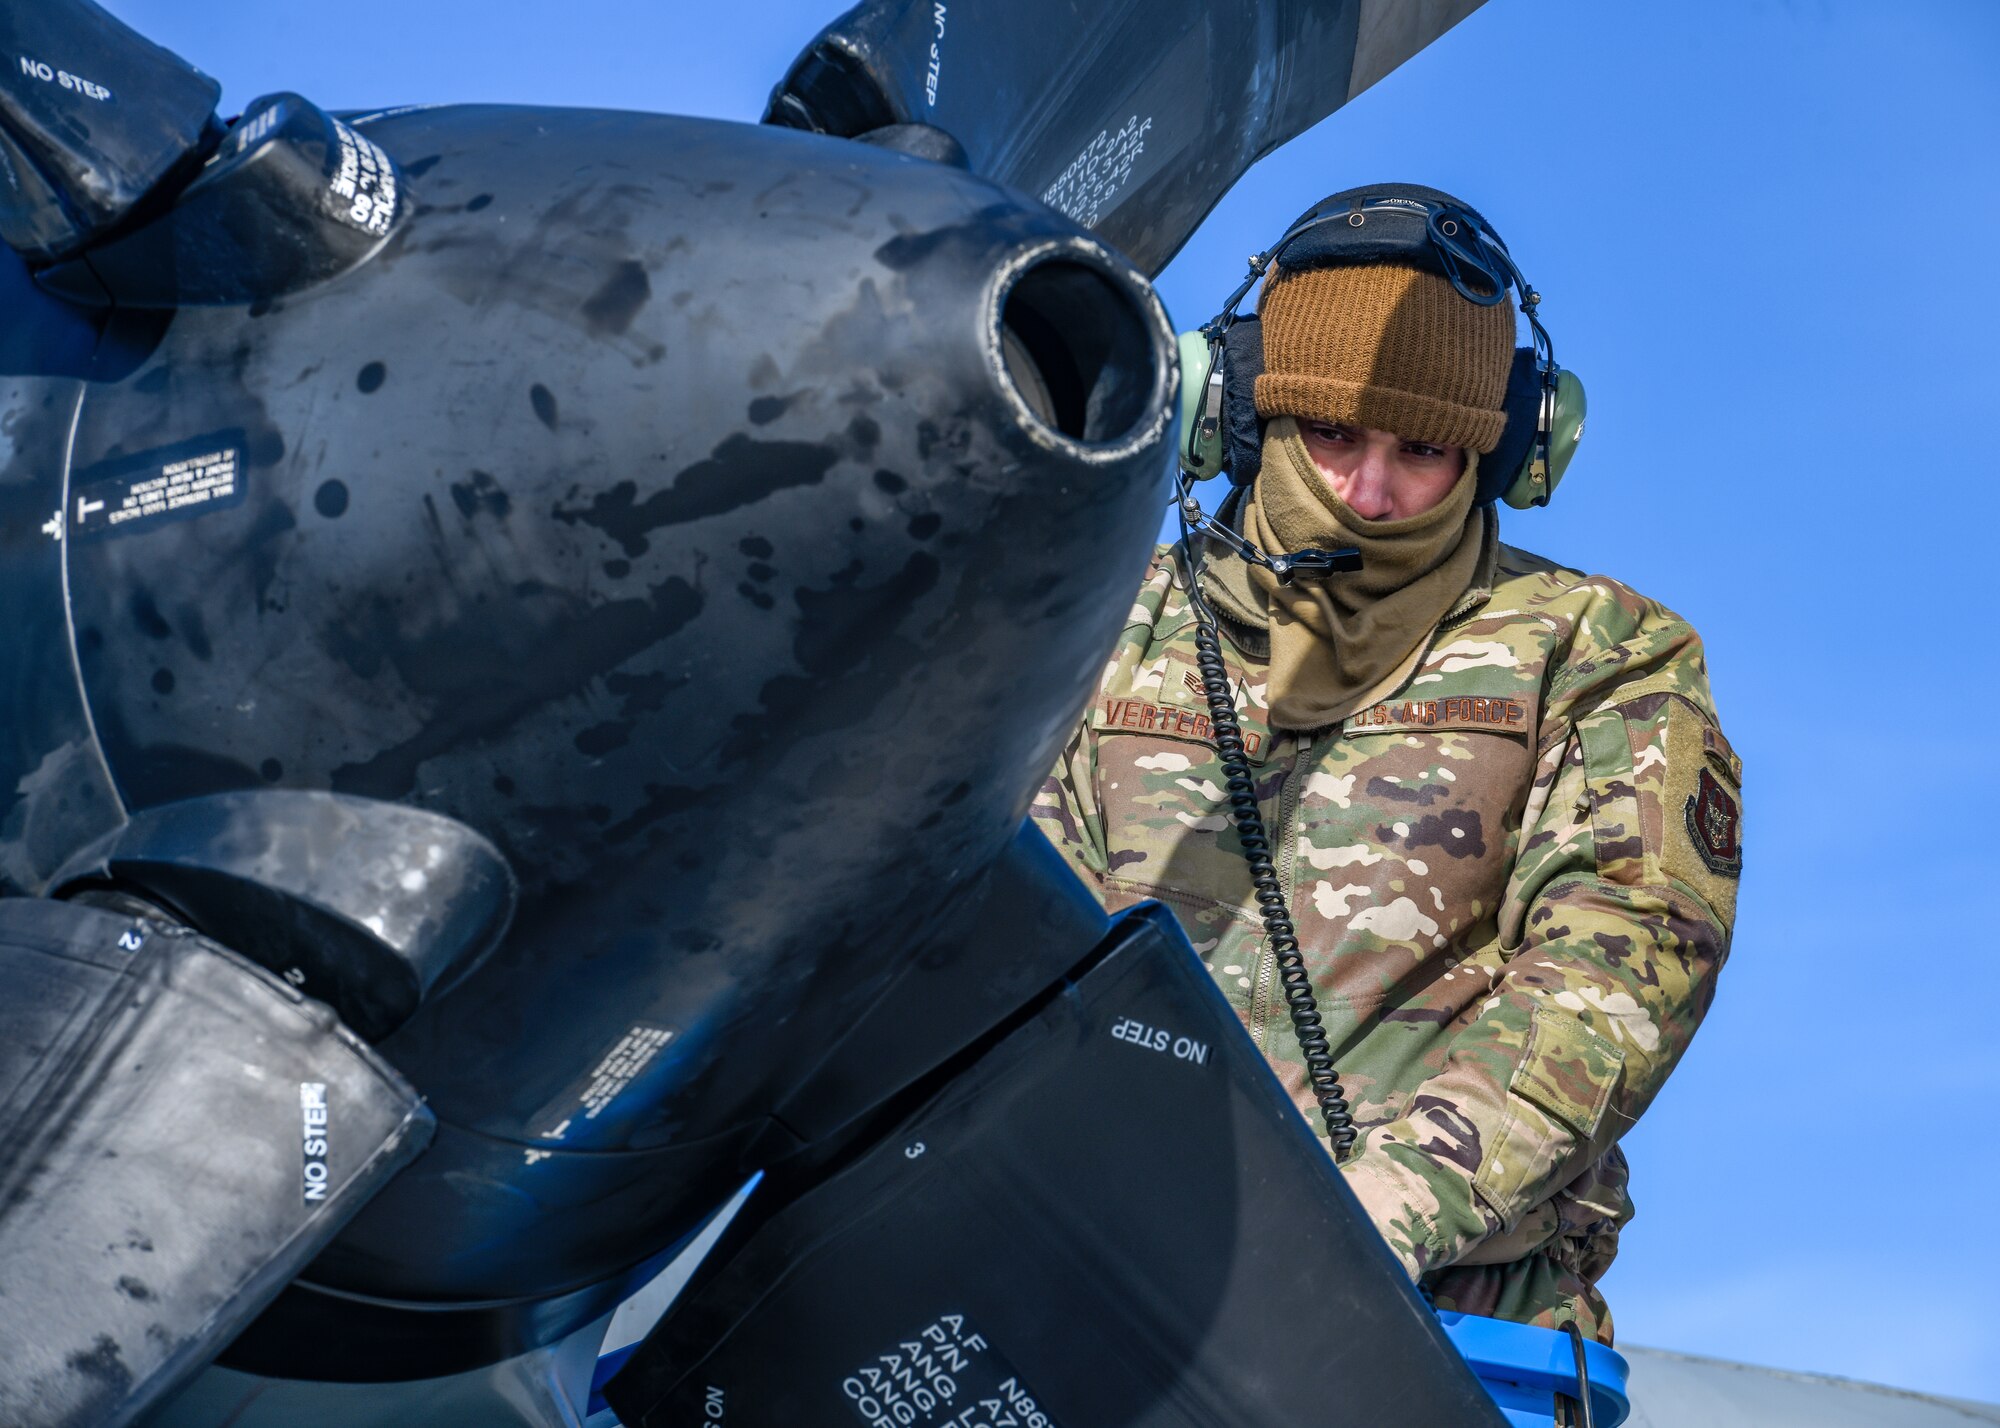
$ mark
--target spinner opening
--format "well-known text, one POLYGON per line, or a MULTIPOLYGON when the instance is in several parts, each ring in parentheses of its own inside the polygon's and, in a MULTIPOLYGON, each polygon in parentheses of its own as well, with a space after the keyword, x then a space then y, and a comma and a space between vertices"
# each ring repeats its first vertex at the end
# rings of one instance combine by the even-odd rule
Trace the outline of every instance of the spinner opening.
POLYGON ((1000 307, 998 336, 1002 370, 1015 395, 1041 425, 1068 440, 1092 446, 1113 445, 1129 439, 1152 412, 1161 360, 1145 310, 1125 285, 1074 255, 1054 254, 1021 271, 1004 294, 1000 307))

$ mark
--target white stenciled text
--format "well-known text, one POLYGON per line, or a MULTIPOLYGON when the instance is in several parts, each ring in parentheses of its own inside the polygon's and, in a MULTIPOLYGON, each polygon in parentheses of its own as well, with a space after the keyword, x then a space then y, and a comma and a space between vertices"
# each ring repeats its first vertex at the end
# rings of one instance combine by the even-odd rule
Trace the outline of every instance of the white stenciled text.
POLYGON ((1207 1043, 1148 1024, 1135 1017, 1120 1017, 1111 1028, 1111 1037, 1157 1053, 1169 1054, 1176 1059, 1200 1066, 1206 1066, 1211 1050, 1207 1043))
POLYGON ((947 5, 940 0, 933 0, 933 16, 934 36, 929 46, 925 86, 927 105, 933 107, 937 104, 941 71, 942 45, 946 27, 947 5))
POLYGON ((23 54, 18 61, 21 73, 42 82, 53 84, 99 103, 111 101, 112 91, 107 87, 23 54))
POLYGON ((325 1083, 300 1083, 299 1094, 302 1118, 303 1197, 306 1202, 324 1201, 327 1197, 330 1179, 328 1166, 329 1144, 329 1111, 325 1083))
POLYGON ((329 197, 334 214, 355 227, 376 236, 386 236, 393 222, 397 204, 397 176, 388 155, 376 144, 337 119, 332 122, 340 150, 337 169, 329 185, 329 197))
POLYGON ((1087 227, 1095 226, 1104 212, 1130 180, 1136 164, 1145 151, 1145 137, 1152 130, 1153 118, 1133 116, 1117 131, 1102 130, 1041 195, 1042 202, 1087 227))

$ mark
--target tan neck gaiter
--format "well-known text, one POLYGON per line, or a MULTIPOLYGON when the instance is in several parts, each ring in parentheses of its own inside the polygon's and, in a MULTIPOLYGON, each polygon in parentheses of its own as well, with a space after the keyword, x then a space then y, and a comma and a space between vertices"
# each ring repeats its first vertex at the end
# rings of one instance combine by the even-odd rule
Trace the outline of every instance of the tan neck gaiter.
POLYGON ((1280 586, 1271 571, 1251 565, 1247 572, 1266 600, 1270 638, 1269 708, 1272 725, 1299 731, 1324 728, 1394 690, 1413 670, 1433 629, 1469 587, 1479 563, 1488 513, 1473 510, 1477 458, 1468 453, 1467 469, 1439 506, 1401 521, 1364 521, 1342 502, 1316 466, 1293 418, 1277 416, 1268 425, 1259 477, 1243 511, 1244 535, 1266 552, 1356 546, 1364 558, 1362 570, 1280 586))

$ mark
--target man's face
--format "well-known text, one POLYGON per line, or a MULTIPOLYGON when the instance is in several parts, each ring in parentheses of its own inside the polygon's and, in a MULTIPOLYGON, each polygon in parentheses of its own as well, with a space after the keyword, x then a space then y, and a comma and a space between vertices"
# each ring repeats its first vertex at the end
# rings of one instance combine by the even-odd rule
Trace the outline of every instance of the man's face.
POLYGON ((1405 520, 1434 508, 1447 496, 1465 469, 1465 449, 1408 440, 1388 431, 1301 419, 1300 430, 1314 462, 1339 499, 1365 521, 1405 520))

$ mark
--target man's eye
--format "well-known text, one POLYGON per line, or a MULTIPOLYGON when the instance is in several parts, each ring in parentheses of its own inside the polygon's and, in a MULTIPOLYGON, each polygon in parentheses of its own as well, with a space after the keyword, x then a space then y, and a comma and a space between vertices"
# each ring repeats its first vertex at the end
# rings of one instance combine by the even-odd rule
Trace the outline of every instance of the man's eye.
POLYGON ((1403 449, 1408 454, 1422 458, 1433 459, 1444 455, 1444 448, 1421 443, 1406 443, 1403 449))
POLYGON ((1314 436, 1324 441, 1344 441, 1350 439, 1350 434, 1346 428, 1328 424, 1316 423, 1310 428, 1314 436))

